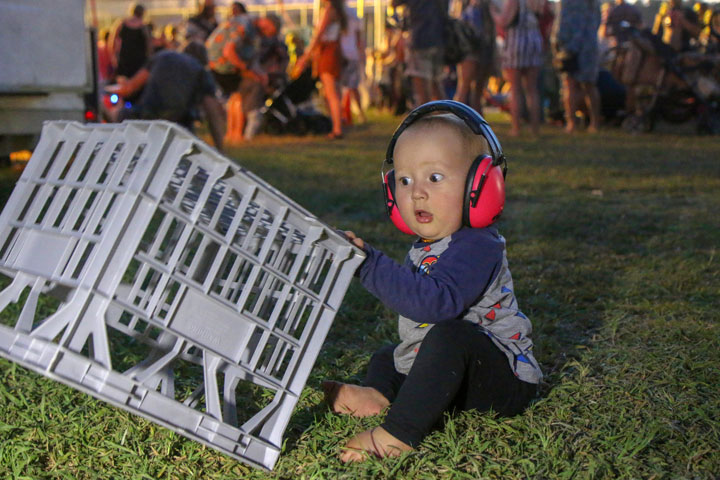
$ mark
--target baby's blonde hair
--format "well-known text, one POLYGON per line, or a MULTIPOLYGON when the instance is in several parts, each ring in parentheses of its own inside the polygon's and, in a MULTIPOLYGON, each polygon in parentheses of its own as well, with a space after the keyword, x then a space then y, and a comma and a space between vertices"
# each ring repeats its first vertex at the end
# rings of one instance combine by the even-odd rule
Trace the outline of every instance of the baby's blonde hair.
POLYGON ((468 162, 472 161, 478 156, 482 154, 489 154, 489 147, 486 139, 482 135, 474 133, 463 120, 454 114, 444 112, 435 114, 425 115, 414 122, 405 130, 418 129, 432 129, 443 126, 449 128, 457 134, 462 144, 462 151, 467 153, 468 162))

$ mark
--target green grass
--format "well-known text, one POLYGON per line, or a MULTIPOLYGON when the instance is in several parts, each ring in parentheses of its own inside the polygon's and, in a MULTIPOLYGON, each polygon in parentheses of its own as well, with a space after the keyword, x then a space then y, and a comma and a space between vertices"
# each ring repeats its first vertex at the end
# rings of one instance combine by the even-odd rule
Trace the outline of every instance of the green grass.
MULTIPOLYGON (((372 351, 395 338, 395 316, 355 283, 351 285, 287 429, 284 450, 273 473, 258 471, 165 429, 0 359, 0 473, 9 478, 281 478, 285 479, 384 478, 689 478, 716 478, 720 471, 720 314, 720 278, 717 249, 720 244, 720 144, 718 138, 676 134, 669 127, 651 135, 631 136, 617 130, 571 137, 547 126, 540 141, 509 139, 506 117, 489 115, 509 158, 507 209, 499 227, 508 242, 508 255, 520 305, 533 322, 537 356, 547 374, 540 399, 521 416, 507 419, 488 414, 466 413, 449 419, 445 428, 430 435, 417 451, 397 459, 346 466, 337 461, 337 451, 348 436, 380 423, 379 418, 357 420, 329 414, 322 402, 320 383, 323 378, 360 382, 372 351)), ((353 231, 400 260, 410 239, 397 232, 384 216, 378 175, 386 144, 398 119, 373 113, 369 124, 352 129, 343 141, 329 142, 317 137, 261 138, 247 146, 229 150, 229 155, 332 225, 353 231)), ((6 198, 8 181, 1 179, 0 199, 6 198)))

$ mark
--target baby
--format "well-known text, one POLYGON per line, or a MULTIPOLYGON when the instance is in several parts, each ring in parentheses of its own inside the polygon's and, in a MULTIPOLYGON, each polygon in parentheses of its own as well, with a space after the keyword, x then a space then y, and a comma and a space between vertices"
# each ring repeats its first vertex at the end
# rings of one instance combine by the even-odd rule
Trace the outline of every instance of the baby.
POLYGON ((531 323, 518 307, 508 266, 504 239, 491 224, 498 217, 504 202, 504 175, 498 164, 504 159, 496 138, 480 115, 463 104, 442 100, 417 107, 399 128, 389 146, 388 161, 396 167, 386 176, 390 217, 401 230, 418 236, 402 266, 349 231, 345 234, 368 255, 357 273, 364 287, 390 308, 398 312, 400 344, 383 347, 372 356, 363 386, 327 381, 323 385, 329 405, 335 412, 361 417, 379 414, 390 407, 382 425, 349 439, 339 457, 345 462, 366 460, 368 453, 377 457, 396 456, 417 447, 428 433, 441 422, 445 411, 474 409, 512 415, 522 412, 536 394, 542 374, 532 352, 531 323), (483 219, 488 207, 493 217, 483 219), (490 145, 492 158, 485 153, 490 145))

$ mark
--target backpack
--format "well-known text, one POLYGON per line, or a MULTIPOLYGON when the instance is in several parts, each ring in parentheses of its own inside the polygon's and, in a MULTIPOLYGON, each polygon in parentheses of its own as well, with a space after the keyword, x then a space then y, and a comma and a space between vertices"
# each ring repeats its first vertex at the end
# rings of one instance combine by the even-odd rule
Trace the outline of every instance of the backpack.
POLYGON ((476 50, 481 42, 481 39, 473 27, 465 21, 447 16, 444 31, 444 62, 448 65, 454 65, 464 60, 466 56, 476 50))

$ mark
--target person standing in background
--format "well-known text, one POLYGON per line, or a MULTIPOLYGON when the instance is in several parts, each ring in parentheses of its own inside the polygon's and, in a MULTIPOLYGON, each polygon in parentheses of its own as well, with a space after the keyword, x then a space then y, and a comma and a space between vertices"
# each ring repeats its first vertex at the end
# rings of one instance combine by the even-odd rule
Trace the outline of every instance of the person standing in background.
POLYGON ((688 51, 692 49, 693 44, 697 39, 702 30, 702 26, 697 14, 691 7, 687 7, 682 4, 682 0, 670 0, 666 8, 660 10, 655 20, 653 28, 653 33, 661 36, 663 43, 669 45, 676 51, 688 51))
POLYGON ((121 22, 117 28, 113 37, 112 44, 112 51, 114 55, 116 71, 116 75, 130 78, 139 70, 144 66, 151 54, 152 44, 149 31, 143 20, 145 9, 143 5, 139 4, 134 4, 131 8, 132 14, 121 22))
POLYGON ((480 41, 473 52, 457 65, 458 77, 458 85, 454 100, 465 103, 482 114, 482 103, 485 87, 492 72, 495 59, 495 26, 490 13, 490 0, 470 0, 459 17, 473 27, 480 41))
POLYGON ((215 14, 215 9, 214 0, 205 0, 202 7, 198 13, 187 20, 185 27, 185 41, 195 41, 203 43, 218 26, 215 14))
POLYGON ((317 74, 321 80, 332 123, 332 130, 328 136, 331 140, 343 138, 339 81, 342 65, 340 42, 341 33, 347 30, 348 22, 344 0, 322 0, 323 7, 319 22, 314 32, 308 47, 296 64, 294 71, 294 76, 298 77, 305 69, 312 56, 315 55, 316 68, 317 74))
POLYGON ((563 99, 566 122, 566 133, 573 133, 576 128, 576 122, 575 113, 578 109, 578 105, 580 98, 585 101, 589 116, 588 133, 594 133, 598 130, 600 118, 600 96, 596 84, 599 72, 599 59, 598 30, 600 23, 600 7, 597 0, 561 0, 560 5, 559 16, 554 33, 554 43, 556 55, 562 53, 572 60, 572 67, 561 73, 563 85, 563 99))
POLYGON ((220 24, 207 40, 205 44, 207 48, 210 68, 215 80, 228 100, 226 106, 228 113, 227 131, 225 141, 230 144, 241 143, 245 137, 245 127, 248 114, 260 108, 264 102, 264 93, 268 85, 268 75, 260 63, 260 49, 263 39, 276 36, 281 28, 280 18, 274 15, 259 18, 247 15, 242 8, 236 8, 236 1, 233 5, 233 16, 220 24))
POLYGON ((511 125, 510 136, 516 136, 520 134, 521 103, 523 92, 529 113, 531 130, 533 135, 539 135, 540 113, 540 100, 538 88, 538 77, 543 61, 543 41, 539 26, 539 20, 545 3, 541 0, 506 0, 501 10, 492 5, 491 12, 497 26, 505 30, 505 41, 501 57, 504 78, 509 82, 511 91, 510 109, 511 117, 511 125))
POLYGON ((179 37, 179 31, 176 25, 172 24, 169 24, 164 27, 163 33, 165 38, 165 42, 168 49, 173 50, 179 50, 181 47, 181 43, 179 37))
POLYGON ((444 66, 444 28, 448 13, 449 4, 448 0, 392 0, 393 7, 404 5, 408 8, 410 37, 409 43, 406 53, 406 68, 405 73, 411 80, 415 106, 419 106, 431 100, 439 100, 444 98, 441 82, 444 66))
POLYGON ((361 23, 354 10, 348 6, 346 11, 348 19, 348 27, 342 35, 340 40, 343 63, 341 75, 342 95, 342 112, 343 122, 348 125, 352 125, 352 103, 354 102, 358 109, 360 120, 363 124, 366 120, 359 91, 359 87, 365 68, 365 50, 361 23))
POLYGON ((109 83, 113 80, 115 75, 112 58, 113 57, 110 44, 110 29, 105 28, 100 31, 97 46, 98 70, 99 81, 103 86, 109 83))
POLYGON ((407 112, 407 92, 404 72, 405 66, 405 39, 400 26, 401 20, 395 15, 386 19, 384 43, 377 55, 377 60, 381 65, 381 72, 378 84, 380 92, 380 107, 389 109, 395 116, 407 112))

